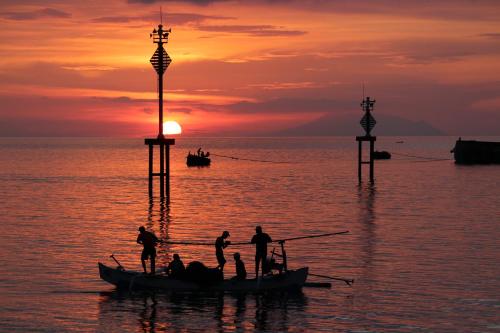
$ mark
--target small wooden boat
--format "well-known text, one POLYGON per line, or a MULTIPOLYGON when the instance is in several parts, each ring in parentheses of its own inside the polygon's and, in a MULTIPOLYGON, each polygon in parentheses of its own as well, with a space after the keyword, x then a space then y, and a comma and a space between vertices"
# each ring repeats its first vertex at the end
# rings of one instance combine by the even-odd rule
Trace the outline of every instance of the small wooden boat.
POLYGON ((391 154, 389 152, 385 151, 374 151, 373 156, 374 159, 391 159, 391 154))
POLYGON ((188 281, 173 279, 163 275, 146 275, 139 272, 125 270, 121 267, 113 268, 98 262, 100 277, 105 281, 116 286, 118 289, 149 289, 163 291, 210 291, 233 292, 249 292, 272 291, 287 291, 300 290, 304 285, 307 279, 308 273, 308 267, 301 268, 296 270, 288 270, 280 274, 269 275, 258 279, 250 279, 240 280, 226 279, 218 283, 207 285, 202 285, 188 281))
POLYGON ((455 147, 450 151, 454 154, 455 164, 500 164, 500 142, 490 142, 471 140, 463 140, 462 141, 460 137, 456 142, 455 147))
POLYGON ((208 151, 205 155, 202 151, 201 154, 191 154, 191 152, 189 152, 186 158, 186 163, 188 167, 197 166, 209 166, 211 162, 210 158, 209 157, 209 153, 208 151))

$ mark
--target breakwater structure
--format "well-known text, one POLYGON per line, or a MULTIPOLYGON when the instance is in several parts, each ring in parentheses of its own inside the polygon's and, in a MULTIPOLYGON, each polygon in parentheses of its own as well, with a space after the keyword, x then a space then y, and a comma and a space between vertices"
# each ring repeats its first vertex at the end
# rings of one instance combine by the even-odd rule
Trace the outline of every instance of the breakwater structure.
POLYGON ((500 142, 491 142, 471 140, 462 140, 461 137, 456 142, 455 147, 451 151, 454 155, 456 165, 457 164, 467 165, 480 164, 500 164, 500 142))
POLYGON ((376 123, 375 118, 370 114, 373 110, 376 100, 371 100, 370 97, 366 97, 366 99, 363 99, 360 105, 362 109, 365 113, 360 122, 361 125, 365 131, 365 136, 356 136, 356 140, 358 143, 358 179, 360 183, 362 180, 362 164, 369 164, 369 172, 370 182, 374 183, 374 148, 376 137, 371 135, 371 131, 374 127, 376 123), (369 161, 363 161, 362 146, 362 142, 369 142, 369 161))
POLYGON ((175 144, 175 139, 166 137, 163 133, 163 75, 172 60, 167 53, 163 45, 168 43, 168 38, 172 29, 164 30, 162 24, 158 24, 158 29, 154 29, 150 36, 153 40, 153 43, 157 44, 157 48, 150 61, 156 72, 158 77, 158 105, 159 113, 158 136, 155 138, 146 138, 145 143, 149 148, 148 181, 148 190, 149 196, 153 196, 153 177, 159 177, 159 181, 160 197, 169 197, 170 191, 170 146, 175 144), (159 146, 159 171, 155 173, 153 164, 155 146, 159 146))

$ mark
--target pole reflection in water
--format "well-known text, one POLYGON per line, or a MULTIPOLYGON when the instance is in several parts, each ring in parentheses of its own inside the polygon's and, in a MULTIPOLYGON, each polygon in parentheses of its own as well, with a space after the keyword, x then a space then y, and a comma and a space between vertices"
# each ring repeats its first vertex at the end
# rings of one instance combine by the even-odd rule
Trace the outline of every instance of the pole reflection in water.
POLYGON ((377 231, 376 205, 375 207, 377 191, 375 184, 371 183, 360 183, 358 186, 358 203, 359 207, 358 212, 360 246, 359 254, 362 261, 362 266, 356 287, 354 290, 354 296, 359 295, 356 302, 359 306, 361 301, 361 303, 369 303, 376 300, 371 299, 371 291, 376 283, 377 279, 374 259, 376 250, 377 240, 376 229, 377 231))
POLYGON ((364 257, 365 268, 369 269, 372 264, 374 248, 376 244, 376 220, 375 207, 376 187, 372 182, 367 184, 360 184, 358 187, 358 198, 359 210, 358 208, 359 215, 358 220, 361 225, 360 229, 362 233, 360 236, 362 237, 362 254, 364 257))
MULTIPOLYGON (((158 238, 165 241, 169 241, 169 235, 168 230, 172 219, 171 217, 170 204, 169 200, 164 197, 149 197, 147 225, 147 229, 152 230, 159 230, 158 238)), ((165 242, 158 243, 157 267, 167 266, 171 259, 171 253, 170 245, 165 242)))

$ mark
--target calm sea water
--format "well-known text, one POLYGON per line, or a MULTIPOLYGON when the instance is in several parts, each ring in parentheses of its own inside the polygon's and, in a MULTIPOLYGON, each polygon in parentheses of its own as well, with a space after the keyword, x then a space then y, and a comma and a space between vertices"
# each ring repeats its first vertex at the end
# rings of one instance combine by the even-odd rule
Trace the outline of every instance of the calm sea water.
MULTIPOLYGON (((427 161, 396 154, 393 160, 376 162, 376 185, 358 184, 356 170, 356 143, 353 138, 261 138, 179 139, 172 151, 171 203, 147 196, 147 148, 140 139, 2 138, 0 142, 0 221, 3 230, 0 245, 0 331, 8 332, 247 332, 500 332, 500 204, 500 166, 456 166, 451 160, 427 161), (135 243, 138 226, 145 225, 163 239, 212 241, 224 230, 229 230, 233 241, 248 241, 259 223, 274 239, 349 230, 349 235, 289 242, 287 248, 291 267, 309 266, 312 273, 355 278, 353 288, 334 280, 332 289, 305 288, 301 294, 255 295, 216 295, 120 293, 98 278, 97 261, 112 264, 109 255, 113 252, 126 268, 140 270, 140 246, 135 243), (288 162, 284 163, 262 163, 213 157, 212 167, 200 169, 185 167, 185 155, 200 146, 216 154, 288 162)), ((455 138, 379 138, 377 148, 403 154, 449 159, 455 138)), ((179 253, 185 262, 201 260, 210 266, 216 266, 214 248, 162 245, 159 249, 159 263, 166 264, 174 253, 179 253)), ((228 247, 226 275, 235 270, 230 254, 239 250, 251 273, 253 247, 228 247)))

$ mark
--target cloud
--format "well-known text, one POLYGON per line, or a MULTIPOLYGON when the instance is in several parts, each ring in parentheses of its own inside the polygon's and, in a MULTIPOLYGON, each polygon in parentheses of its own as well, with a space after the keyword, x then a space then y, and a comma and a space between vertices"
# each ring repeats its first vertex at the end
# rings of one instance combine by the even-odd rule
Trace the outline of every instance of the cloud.
MULTIPOLYGON (((299 98, 298 98, 279 98, 261 102, 241 102, 230 105, 228 108, 231 112, 251 114, 254 113, 262 113, 269 114, 273 113, 278 114, 301 113, 320 113, 331 112, 334 107, 338 108, 340 106, 338 101, 330 99, 299 98)), ((346 105, 347 108, 350 105, 346 105)))
MULTIPOLYGON (((208 20, 221 20, 234 19, 231 17, 211 15, 205 15, 193 13, 168 13, 163 15, 166 24, 171 25, 182 25, 199 23, 208 20)), ((92 22, 97 23, 120 23, 143 22, 147 22, 156 21, 158 17, 158 13, 151 13, 151 14, 139 16, 129 15, 108 16, 100 17, 92 19, 92 22)))
POLYGON ((44 18, 69 18, 72 16, 71 14, 57 9, 51 8, 44 8, 39 10, 20 12, 6 12, 0 15, 2 17, 9 20, 15 20, 19 21, 28 20, 34 20, 44 18))
POLYGON ((372 15, 380 15, 412 17, 416 17, 428 19, 432 18, 446 20, 479 20, 498 21, 498 0, 476 0, 472 2, 469 0, 445 0, 435 1, 407 0, 403 1, 399 0, 358 0, 354 1, 344 0, 329 1, 325 0, 253 0, 253 1, 241 0, 128 0, 129 3, 150 4, 161 2, 172 3, 181 3, 202 6, 206 6, 219 3, 229 2, 243 6, 285 6, 289 8, 296 8, 313 12, 329 12, 335 14, 372 15))
POLYGON ((203 6, 218 2, 226 2, 229 0, 128 0, 129 3, 135 3, 150 4, 158 2, 163 2, 167 3, 171 2, 186 3, 203 6))
POLYGON ((296 30, 287 30, 280 26, 266 25, 201 25, 196 28, 201 31, 210 32, 237 33, 244 34, 254 36, 296 36, 303 35, 307 33, 306 31, 296 30))
POLYGON ((480 37, 484 37, 492 39, 500 39, 500 33, 482 33, 484 34, 479 34, 480 37))
POLYGON ((100 137, 107 136, 127 136, 136 135, 140 132, 149 130, 132 122, 99 120, 69 120, 47 119, 30 117, 25 119, 20 118, 16 119, 9 119, 5 120, 0 123, 0 130, 1 136, 10 137, 71 137, 78 136, 91 137, 96 136, 100 137))
POLYGON ((339 84, 335 82, 319 83, 310 81, 302 81, 300 82, 275 82, 267 83, 249 84, 248 87, 251 88, 255 88, 267 90, 279 90, 300 89, 311 89, 327 87, 327 86, 339 84))

